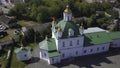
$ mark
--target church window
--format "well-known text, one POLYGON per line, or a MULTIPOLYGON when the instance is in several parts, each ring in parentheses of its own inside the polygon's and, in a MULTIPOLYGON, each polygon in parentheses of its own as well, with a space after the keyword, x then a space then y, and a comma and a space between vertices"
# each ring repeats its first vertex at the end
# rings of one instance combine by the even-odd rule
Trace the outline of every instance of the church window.
POLYGON ((64 57, 64 54, 62 54, 62 57, 64 57))
POLYGON ((97 51, 99 51, 99 48, 97 48, 97 51))
POLYGON ((54 58, 52 58, 53 63, 54 62, 54 58))
POLYGON ((77 40, 77 45, 79 45, 79 40, 77 40))
POLYGON ((103 50, 106 48, 102 47, 103 50))
POLYGON ((69 15, 68 17, 68 22, 69 20, 69 15))
POLYGON ((78 51, 76 51, 76 56, 78 53, 78 51))
POLYGON ((44 53, 44 56, 46 56, 46 53, 44 53))
POLYGON ((86 53, 86 50, 84 50, 84 53, 86 53))
POLYGON ((72 46, 72 41, 70 41, 70 46, 72 46))
POLYGON ((26 53, 24 56, 26 57, 26 53))
POLYGON ((89 51, 92 52, 94 50, 92 49, 89 51))
POLYGON ((63 42, 63 47, 65 47, 65 42, 63 42))

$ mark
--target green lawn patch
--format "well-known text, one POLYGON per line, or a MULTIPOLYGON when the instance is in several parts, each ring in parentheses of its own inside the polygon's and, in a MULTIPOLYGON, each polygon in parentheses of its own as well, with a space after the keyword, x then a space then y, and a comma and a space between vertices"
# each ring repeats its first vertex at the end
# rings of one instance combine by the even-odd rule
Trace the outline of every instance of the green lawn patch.
POLYGON ((21 20, 17 22, 19 23, 18 24, 24 27, 36 25, 38 25, 38 23, 33 21, 29 21, 21 20))
POLYGON ((17 59, 15 52, 12 57, 11 66, 11 68, 25 68, 25 67, 27 64, 17 59))
POLYGON ((1 39, 0 38, 0 42, 4 42, 10 40, 10 37, 13 37, 15 39, 19 37, 20 36, 13 34, 15 35, 10 36, 8 35, 1 39))

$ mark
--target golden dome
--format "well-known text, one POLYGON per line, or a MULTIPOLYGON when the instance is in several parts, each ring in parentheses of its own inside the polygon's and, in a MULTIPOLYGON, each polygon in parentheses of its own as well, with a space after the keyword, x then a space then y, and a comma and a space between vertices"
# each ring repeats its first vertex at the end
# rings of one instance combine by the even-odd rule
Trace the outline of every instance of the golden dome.
POLYGON ((55 19, 54 17, 52 23, 55 23, 56 22, 55 19))
POLYGON ((84 29, 83 22, 80 27, 80 29, 84 29))
POLYGON ((24 35, 24 33, 21 29, 20 33, 23 37, 24 35))
POLYGON ((60 32, 63 30, 60 28, 58 28, 57 31, 60 32))
POLYGON ((68 13, 68 14, 72 12, 69 7, 69 5, 67 5, 65 11, 64 9, 64 13, 68 13))
POLYGON ((24 47, 22 43, 21 45, 21 49, 24 49, 24 47))

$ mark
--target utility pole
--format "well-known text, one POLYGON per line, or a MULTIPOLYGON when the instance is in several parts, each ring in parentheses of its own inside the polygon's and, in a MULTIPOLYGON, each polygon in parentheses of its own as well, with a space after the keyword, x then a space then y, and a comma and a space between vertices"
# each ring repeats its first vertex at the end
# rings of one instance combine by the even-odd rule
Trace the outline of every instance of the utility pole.
POLYGON ((13 38, 11 38, 12 42, 12 43, 11 47, 10 52, 7 63, 6 62, 6 67, 4 68, 10 68, 11 67, 11 63, 14 50, 14 46, 16 45, 15 39, 13 38))

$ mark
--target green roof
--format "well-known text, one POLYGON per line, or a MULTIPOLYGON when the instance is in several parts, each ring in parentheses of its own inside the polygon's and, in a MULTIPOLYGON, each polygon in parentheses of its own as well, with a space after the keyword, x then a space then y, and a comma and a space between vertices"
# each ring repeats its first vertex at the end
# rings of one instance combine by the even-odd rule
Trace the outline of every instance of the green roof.
POLYGON ((22 51, 30 51, 31 48, 29 47, 24 47, 23 49, 21 48, 16 48, 14 52, 17 53, 21 52, 22 51))
POLYGON ((93 33, 89 33, 85 34, 84 46, 87 46, 94 45, 107 43, 112 41, 112 40, 109 36, 107 32, 95 32, 93 33))
POLYGON ((110 32, 109 35, 111 39, 120 39, 120 32, 110 32))
MULTIPOLYGON (((62 32, 62 37, 60 38, 65 38, 69 37, 68 32, 68 31, 73 30, 74 32, 74 37, 76 37, 81 34, 79 32, 79 27, 72 21, 66 21, 62 20, 59 22, 58 23, 56 26, 56 28, 61 28, 63 33, 62 32)), ((57 32, 56 35, 57 37, 57 32)))
POLYGON ((58 52, 56 51, 54 52, 48 52, 48 56, 50 57, 54 57, 62 55, 58 52))
POLYGON ((49 51, 56 50, 56 44, 54 39, 52 37, 51 39, 47 39, 46 41, 46 39, 39 43, 40 50, 41 49, 48 50, 49 51))

